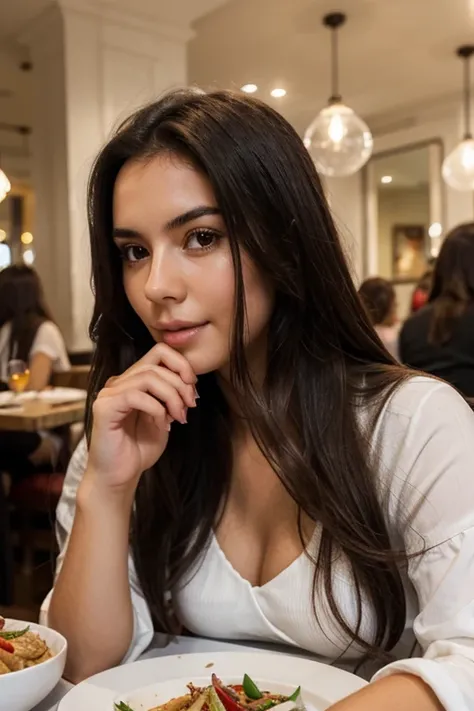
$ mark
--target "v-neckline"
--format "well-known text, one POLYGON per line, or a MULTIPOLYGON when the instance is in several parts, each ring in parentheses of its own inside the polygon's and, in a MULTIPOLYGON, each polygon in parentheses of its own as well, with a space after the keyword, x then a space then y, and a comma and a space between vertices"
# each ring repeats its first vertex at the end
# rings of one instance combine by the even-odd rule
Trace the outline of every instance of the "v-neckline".
POLYGON ((221 547, 214 531, 212 533, 212 542, 216 549, 218 554, 232 574, 236 578, 247 586, 251 591, 256 592, 263 591, 270 586, 275 583, 283 577, 304 558, 309 560, 307 555, 308 553, 308 549, 312 544, 315 538, 317 527, 316 527, 306 548, 290 563, 276 575, 262 585, 253 585, 237 571, 229 560, 221 547))

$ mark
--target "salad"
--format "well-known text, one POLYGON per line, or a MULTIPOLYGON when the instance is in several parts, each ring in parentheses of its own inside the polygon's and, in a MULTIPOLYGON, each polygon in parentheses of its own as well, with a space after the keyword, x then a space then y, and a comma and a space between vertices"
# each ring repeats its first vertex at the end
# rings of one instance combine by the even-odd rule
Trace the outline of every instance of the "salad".
MULTIPOLYGON (((217 676, 213 673, 211 683, 208 687, 196 687, 193 683, 188 684, 189 693, 170 700, 159 706, 149 709, 149 711, 264 711, 288 702, 290 707, 302 707, 300 687, 290 696, 282 695, 260 690, 254 681, 246 674, 241 685, 224 685, 217 676)), ((114 704, 116 711, 135 711, 123 702, 114 704)))

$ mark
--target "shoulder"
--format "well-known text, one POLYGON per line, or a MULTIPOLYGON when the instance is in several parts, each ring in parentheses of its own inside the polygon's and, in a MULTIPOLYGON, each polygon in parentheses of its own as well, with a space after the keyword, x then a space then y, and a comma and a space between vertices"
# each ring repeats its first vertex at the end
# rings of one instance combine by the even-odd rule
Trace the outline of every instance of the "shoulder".
POLYGON ((63 345, 64 340, 60 331, 58 327, 54 322, 50 321, 44 321, 38 328, 37 333, 36 331, 35 341, 42 341, 59 342, 63 345))
POLYGON ((474 526, 474 489, 472 485, 472 467, 474 436, 474 413, 462 397, 450 386, 438 380, 422 376, 410 379, 399 387, 388 400, 379 418, 372 437, 373 451, 379 476, 380 491, 387 496, 388 518, 398 526, 402 517, 407 521, 422 514, 424 531, 428 540, 446 539, 462 530, 467 521, 474 526))
POLYGON ((373 439, 391 439, 402 436, 404 449, 410 448, 417 449, 424 441, 437 435, 441 438, 442 433, 449 433, 453 444, 462 440, 466 441, 466 437, 474 437, 474 413, 461 395, 448 384, 440 380, 421 375, 412 377, 398 387, 388 399, 378 420, 373 439))
POLYGON ((39 326, 31 348, 30 357, 37 353, 43 353, 50 357, 53 361, 57 361, 62 370, 69 368, 69 361, 65 344, 64 339, 58 326, 51 321, 45 321, 39 326))
POLYGON ((431 304, 427 304, 419 310, 412 314, 406 319, 401 328, 401 336, 402 336, 408 333, 417 332, 419 328, 423 327, 429 323, 431 319, 433 309, 431 304))

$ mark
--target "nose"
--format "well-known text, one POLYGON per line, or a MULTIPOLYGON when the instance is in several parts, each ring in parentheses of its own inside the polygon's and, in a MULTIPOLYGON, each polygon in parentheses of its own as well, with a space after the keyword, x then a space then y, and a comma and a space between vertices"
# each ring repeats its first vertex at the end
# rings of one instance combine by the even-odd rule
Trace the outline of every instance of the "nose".
POLYGON ((187 291, 186 282, 180 265, 178 256, 173 254, 173 250, 162 249, 155 252, 151 261, 150 269, 145 286, 145 295, 148 300, 157 303, 165 301, 173 301, 182 302, 186 297, 187 291))

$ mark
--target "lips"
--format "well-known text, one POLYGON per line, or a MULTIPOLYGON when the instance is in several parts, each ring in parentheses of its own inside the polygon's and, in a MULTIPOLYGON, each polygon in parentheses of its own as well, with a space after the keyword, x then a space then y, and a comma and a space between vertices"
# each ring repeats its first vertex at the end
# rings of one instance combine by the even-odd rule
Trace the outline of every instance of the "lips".
POLYGON ((169 346, 174 347, 185 346, 193 340, 205 329, 208 324, 207 322, 195 324, 173 322, 163 327, 164 325, 160 327, 163 342, 167 343, 169 346))

